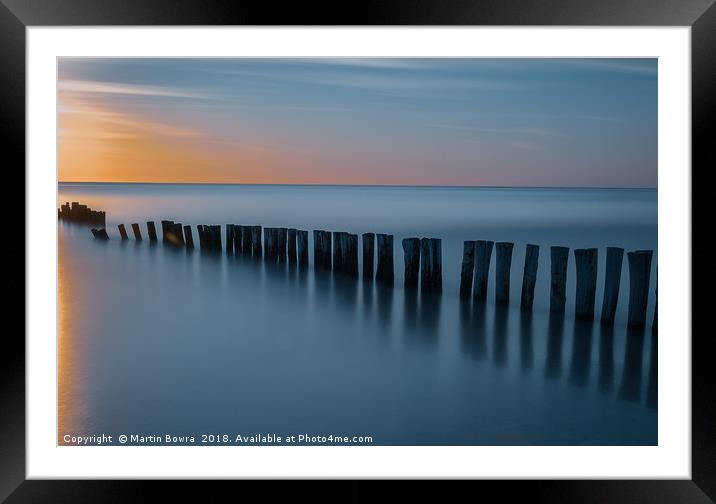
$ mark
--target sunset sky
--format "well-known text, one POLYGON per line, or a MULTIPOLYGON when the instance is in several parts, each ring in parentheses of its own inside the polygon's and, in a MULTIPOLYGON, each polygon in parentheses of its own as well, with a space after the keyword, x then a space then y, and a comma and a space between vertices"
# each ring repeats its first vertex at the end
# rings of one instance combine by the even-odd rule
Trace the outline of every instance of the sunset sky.
POLYGON ((288 184, 386 184, 409 185, 657 187, 657 60, 653 59, 139 59, 62 59, 58 62, 58 168, 60 181, 288 184))

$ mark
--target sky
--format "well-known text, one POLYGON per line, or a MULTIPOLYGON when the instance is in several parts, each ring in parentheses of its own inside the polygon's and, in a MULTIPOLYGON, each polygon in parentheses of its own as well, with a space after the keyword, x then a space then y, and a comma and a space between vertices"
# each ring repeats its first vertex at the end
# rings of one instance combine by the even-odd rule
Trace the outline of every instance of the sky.
POLYGON ((574 187, 657 187, 657 59, 648 59, 242 59, 58 59, 58 174, 62 182, 159 182, 188 183, 404 185, 574 187))

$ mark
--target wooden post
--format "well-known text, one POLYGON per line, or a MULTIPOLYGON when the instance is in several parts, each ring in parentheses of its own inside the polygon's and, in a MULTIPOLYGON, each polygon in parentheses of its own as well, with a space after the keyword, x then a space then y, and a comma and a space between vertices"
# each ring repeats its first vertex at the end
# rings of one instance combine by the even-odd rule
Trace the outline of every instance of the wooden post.
POLYGON ((261 238, 262 230, 261 226, 251 226, 252 244, 252 253, 253 257, 260 258, 262 257, 262 251, 261 238))
POLYGON ((128 240, 128 237, 124 224, 119 224, 118 227, 120 235, 122 240, 128 240))
POLYGON ((212 250, 219 253, 222 251, 221 229, 221 225, 212 225, 211 228, 212 246, 212 250))
POLYGON ((353 277, 358 277, 358 238, 357 234, 346 233, 345 254, 345 259, 344 264, 346 273, 353 277))
POLYGON ((469 299, 471 295, 472 291, 475 260, 475 241, 471 240, 464 241, 461 271, 460 290, 460 299, 469 299))
POLYGON ((628 321, 628 327, 631 329, 641 329, 645 326, 646 312, 647 307, 650 278, 650 272, 653 253, 651 250, 641 250, 628 253, 630 287, 629 298, 628 321))
POLYGON ((184 242, 182 232, 182 228, 180 223, 175 223, 170 220, 162 220, 161 222, 162 228, 163 242, 176 246, 184 245, 184 242))
POLYGON ((138 223, 132 223, 131 225, 136 242, 137 241, 142 241, 142 238, 140 228, 138 223))
POLYGON ((183 228, 184 234, 184 238, 186 246, 189 249, 194 249, 194 245, 192 232, 191 227, 190 225, 185 225, 183 228))
POLYGON ((386 284, 392 285, 394 281, 393 241, 393 235, 383 234, 377 234, 377 256, 376 281, 386 284))
POLYGON ((316 269, 331 270, 332 266, 331 259, 331 233, 323 230, 314 230, 314 266, 316 269))
POLYGON ((302 266, 306 266, 309 264, 308 241, 308 231, 303 230, 299 230, 296 235, 297 243, 298 263, 302 266))
POLYGON ((564 313, 566 301, 566 286, 567 270, 569 251, 569 247, 553 246, 550 248, 551 256, 551 272, 550 295, 550 311, 554 313, 564 313))
POLYGON ((172 233, 176 241, 176 245, 179 246, 184 246, 185 244, 183 235, 183 231, 182 224, 180 223, 174 223, 172 227, 172 233))
POLYGON ((617 247, 607 247, 607 253, 604 288, 601 316, 601 323, 608 324, 613 323, 618 302, 623 261, 624 249, 617 247))
POLYGON ((369 280, 373 279, 374 271, 374 259, 375 251, 374 253, 375 233, 364 233, 362 236, 363 258, 363 278, 369 280))
POLYGON ((246 226, 242 226, 238 224, 234 224, 234 254, 240 255, 244 253, 244 234, 246 231, 246 226))
POLYGON ((487 298, 487 289, 490 264, 492 251, 494 243, 493 241, 477 240, 475 243, 475 270, 474 293, 474 299, 477 301, 485 301, 487 298))
POLYGON ((270 228, 266 227, 263 234, 264 240, 264 259, 268 262, 273 262, 276 258, 274 240, 275 242, 275 228, 270 228))
POLYGON ((598 257, 598 252, 596 248, 588 249, 575 249, 574 251, 576 270, 576 285, 575 316, 580 319, 591 320, 594 318, 594 309, 597 279, 598 257))
POLYGON ((521 296, 521 308, 525 310, 531 310, 533 306, 534 296, 534 292, 536 281, 536 276, 538 268, 539 250, 539 245, 528 244, 526 249, 521 296))
POLYGON ((226 244, 225 242, 226 251, 227 255, 234 253, 234 224, 226 224, 225 226, 226 244))
POLYGON ((205 244, 204 226, 200 224, 198 225, 197 226, 197 231, 199 242, 199 243, 201 250, 204 250, 206 245, 205 244))
POLYGON ((212 252, 221 252, 222 249, 221 244, 221 225, 209 225, 209 233, 211 248, 212 252))
POLYGON ((331 232, 326 231, 322 231, 323 238, 322 241, 323 250, 322 251, 324 263, 324 268, 329 271, 332 269, 332 262, 331 255, 332 243, 331 239, 332 237, 331 232))
POLYGON ((196 229, 196 233, 199 237, 199 248, 200 246, 203 251, 206 247, 206 238, 205 240, 206 235, 204 233, 204 226, 201 224, 197 224, 196 229))
POLYGON ((91 231, 94 237, 95 238, 101 240, 108 240, 109 238, 105 228, 100 228, 98 229, 92 228, 91 231))
POLYGON ((157 240, 157 235, 155 225, 156 224, 152 221, 147 221, 146 226, 147 224, 147 229, 150 242, 156 242, 157 240))
POLYGON ((253 247, 252 240, 252 231, 251 226, 241 225, 241 254, 251 256, 253 247))
POLYGON ((161 219, 162 239, 163 243, 166 243, 168 240, 168 227, 171 222, 172 221, 162 220, 161 219))
POLYGON ((422 238, 420 241, 421 249, 420 253, 421 271, 421 292, 442 292, 442 275, 441 252, 441 239, 431 238, 422 238))
POLYGON ((423 238, 419 240, 420 251, 418 255, 420 267, 420 286, 421 292, 432 292, 432 287, 433 273, 432 269, 433 265, 432 250, 431 246, 432 244, 430 238, 423 238))
POLYGON ((514 244, 510 242, 499 242, 495 244, 496 254, 496 273, 495 296, 495 300, 497 304, 509 304, 510 294, 511 261, 514 244))
POLYGON ((404 289, 418 289, 420 264, 421 242, 419 238, 406 238, 402 240, 402 246, 404 253, 404 289))
POLYGON ((287 228, 276 228, 276 248, 277 260, 280 262, 286 262, 287 258, 287 228))
POLYGON ((321 230, 313 230, 314 254, 314 267, 316 270, 323 269, 323 265, 322 246, 323 235, 321 230))
POLYGON ((341 232, 333 232, 332 235, 333 240, 332 244, 333 254, 333 261, 332 268, 334 272, 342 272, 344 269, 344 252, 343 248, 345 243, 345 233, 341 232))
POLYGON ((287 231, 287 246, 288 262, 291 264, 295 264, 297 261, 297 230, 294 228, 289 228, 287 231))

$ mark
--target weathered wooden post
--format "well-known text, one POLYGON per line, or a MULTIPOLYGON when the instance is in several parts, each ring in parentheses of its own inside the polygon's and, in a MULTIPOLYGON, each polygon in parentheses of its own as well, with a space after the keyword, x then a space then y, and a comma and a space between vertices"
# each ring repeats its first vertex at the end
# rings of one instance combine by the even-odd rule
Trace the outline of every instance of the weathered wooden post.
POLYGON ((98 229, 92 228, 91 231, 94 237, 95 238, 101 240, 108 240, 109 238, 105 228, 100 228, 98 229))
POLYGON ((331 255, 332 245, 332 236, 331 232, 327 231, 321 231, 323 238, 321 243, 323 248, 322 252, 323 256, 323 264, 325 269, 329 272, 333 268, 331 255))
POLYGON ((332 232, 332 243, 333 255, 332 262, 333 260, 332 268, 334 272, 343 272, 345 267, 344 262, 344 257, 345 253, 344 249, 345 245, 345 235, 348 233, 340 232, 332 232))
POLYGON ((298 261, 299 265, 303 266, 307 266, 309 264, 308 241, 308 231, 303 230, 299 230, 296 234, 298 261))
POLYGON ((234 224, 234 254, 244 254, 244 234, 246 231, 246 226, 242 226, 238 224, 234 224))
POLYGON ((171 221, 165 220, 161 220, 161 227, 162 231, 163 243, 166 243, 168 240, 169 224, 170 226, 171 221))
POLYGON ((142 238, 140 228, 138 223, 132 223, 131 225, 136 242, 137 241, 142 241, 142 238))
POLYGON ((204 230, 204 226, 199 224, 198 226, 197 224, 197 231, 199 242, 199 243, 201 250, 204 250, 206 246, 204 230))
POLYGON ((496 254, 496 272, 495 295, 495 300, 497 304, 508 304, 510 297, 510 288, 511 266, 512 255, 514 244, 510 242, 499 242, 495 244, 496 254))
POLYGON ((441 249, 441 239, 431 238, 421 238, 420 243, 421 292, 442 292, 442 272, 441 249))
POLYGON ((185 225, 184 227, 183 225, 184 239, 187 248, 190 249, 194 249, 194 245, 192 232, 191 227, 190 225, 185 225))
POLYGON ((566 301, 566 288, 567 270, 569 251, 569 247, 554 246, 550 247, 551 257, 551 272, 550 295, 550 311, 554 313, 564 313, 566 301))
POLYGON ((174 245, 179 246, 184 246, 185 244, 183 234, 183 229, 181 223, 172 223, 171 229, 172 235, 174 239, 174 245))
POLYGON ((314 268, 317 270, 323 268, 322 264, 323 260, 322 253, 322 242, 321 244, 323 238, 322 231, 318 230, 313 230, 314 255, 314 268))
POLYGON ((271 228, 265 227, 263 235, 264 239, 264 258, 267 262, 271 262, 275 261, 276 257, 275 246, 275 240, 276 236, 275 232, 275 228, 271 228))
POLYGON ((574 251, 576 270, 576 285, 575 316, 580 319, 591 320, 594 318, 594 308, 596 291, 598 258, 598 252, 596 248, 588 249, 575 249, 574 251))
POLYGON ((262 257, 262 253, 261 236, 262 230, 261 226, 252 226, 251 229, 252 253, 253 257, 260 258, 262 257))
POLYGON ((420 258, 421 248, 421 242, 419 238, 406 238, 402 240, 402 246, 404 253, 404 288, 409 289, 417 289, 419 281, 420 258))
POLYGON ((240 250, 243 255, 252 256, 252 239, 251 226, 242 225, 240 228, 240 242, 241 240, 240 250))
POLYGON ((221 227, 221 225, 211 225, 212 246, 213 244, 212 249, 216 252, 220 253, 222 250, 221 227))
POLYGON ((225 227, 226 242, 225 246, 227 255, 234 253, 234 224, 226 224, 225 227))
POLYGON ((316 269, 331 270, 332 266, 331 257, 331 232, 320 230, 314 230, 314 266, 316 269))
POLYGON ((376 281, 386 284, 392 285, 394 281, 393 240, 393 235, 383 234, 377 234, 377 256, 376 281))
POLYGON ((628 317, 628 327, 631 329, 641 329, 645 326, 646 312, 647 307, 650 278, 650 271, 653 253, 651 250, 640 250, 628 253, 630 287, 628 317))
POLYGON ((128 237, 124 224, 119 224, 118 227, 120 235, 122 240, 128 240, 128 237))
POLYGON ((524 310, 531 310, 533 306, 534 296, 534 292, 538 267, 539 252, 540 246, 532 244, 527 244, 526 251, 523 275, 523 279, 521 295, 521 308, 524 310))
POLYGON ((375 251, 374 253, 375 233, 363 233, 362 237, 363 257, 363 278, 369 280, 373 279, 374 269, 374 259, 375 251))
POLYGON ((474 296, 475 301, 485 301, 487 298, 487 289, 490 264, 492 251, 494 243, 493 241, 477 240, 475 243, 475 267, 474 296))
POLYGON ((322 242, 323 238, 322 230, 313 230, 314 255, 314 267, 316 270, 323 269, 322 242))
POLYGON ((147 224, 147 229, 150 242, 156 242, 157 240, 157 235, 155 225, 156 224, 152 221, 147 221, 146 226, 147 224))
POLYGON ((276 250, 277 258, 278 262, 286 262, 287 258, 287 228, 276 228, 276 250))
POLYGON ((623 248, 615 247, 607 247, 607 253, 603 299, 601 314, 601 323, 608 324, 613 323, 618 302, 624 250, 623 248))
POLYGON ((358 238, 357 234, 346 233, 345 252, 345 257, 344 264, 346 273, 351 276, 356 277, 358 276, 358 238))
POLYGON ((461 268, 460 291, 460 299, 466 299, 470 298, 472 291, 475 260, 475 241, 471 240, 464 241, 463 250, 463 255, 461 268))
POLYGON ((291 264, 295 264, 297 261, 297 230, 294 228, 289 228, 287 231, 287 246, 288 262, 291 264))

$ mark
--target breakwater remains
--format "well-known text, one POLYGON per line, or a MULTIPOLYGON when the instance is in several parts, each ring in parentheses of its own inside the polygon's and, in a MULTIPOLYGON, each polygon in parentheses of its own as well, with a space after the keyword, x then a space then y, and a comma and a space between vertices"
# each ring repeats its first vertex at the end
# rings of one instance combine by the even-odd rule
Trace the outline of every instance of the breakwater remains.
MULTIPOLYGON (((310 268, 309 235, 313 240, 312 266, 316 270, 371 281, 390 286, 394 284, 396 247, 393 234, 367 232, 361 235, 340 231, 312 230, 278 227, 264 227, 254 224, 196 225, 196 243, 192 226, 161 219, 161 241, 166 246, 194 250, 197 246, 202 253, 225 254, 249 257, 271 263, 286 263, 302 268, 310 268)), ((653 250, 626 251, 619 247, 607 247, 603 254, 605 271, 601 313, 595 313, 598 270, 600 266, 600 251, 596 248, 571 249, 560 245, 549 247, 549 311, 554 314, 564 314, 567 301, 567 275, 569 261, 574 260, 577 284, 574 293, 575 318, 589 322, 597 317, 602 324, 613 324, 621 286, 621 279, 625 253, 628 270, 628 329, 637 330, 646 328, 653 250)), ((477 239, 464 241, 460 272, 459 295, 462 300, 478 303, 486 303, 493 252, 495 256, 494 298, 497 305, 509 305, 511 273, 515 243, 477 239)), ((441 238, 416 236, 403 239, 400 244, 403 254, 403 289, 439 294, 443 292, 442 243, 441 238)), ((540 253, 545 253, 539 244, 526 244, 519 304, 524 312, 533 308, 540 253)), ((71 215, 101 215, 101 223, 105 224, 105 214, 76 203, 65 205, 57 212, 61 219, 71 215)), ((155 221, 150 220, 145 223, 147 240, 153 244, 159 240, 155 221)), ((109 240, 110 236, 104 226, 91 229, 94 239, 109 240)), ((144 241, 140 223, 131 223, 134 241, 144 241)), ((121 241, 131 240, 124 224, 119 224, 117 230, 121 241)), ((653 333, 657 331, 657 314, 655 309, 651 325, 653 333)), ((76 222, 93 223, 89 220, 68 219, 76 222)))

